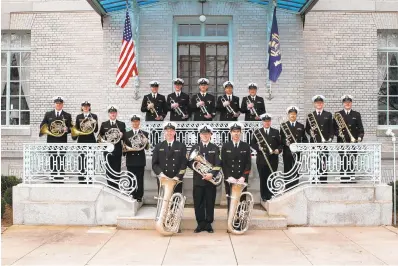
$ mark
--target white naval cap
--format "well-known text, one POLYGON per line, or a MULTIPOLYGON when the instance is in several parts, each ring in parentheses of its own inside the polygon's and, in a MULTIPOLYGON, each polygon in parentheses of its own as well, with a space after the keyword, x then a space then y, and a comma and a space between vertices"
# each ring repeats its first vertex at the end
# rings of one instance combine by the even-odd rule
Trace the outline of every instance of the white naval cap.
POLYGON ((62 102, 63 103, 64 102, 64 98, 61 96, 56 96, 51 99, 55 102, 54 103, 58 102, 62 102))
POLYGON ((89 101, 85 101, 81 103, 81 106, 91 106, 91 103, 89 101))
POLYGON ((325 101, 326 100, 325 96, 321 95, 316 95, 312 97, 312 101, 314 102, 319 101, 325 101))
POLYGON ((349 101, 351 101, 352 103, 353 97, 353 96, 346 94, 348 95, 343 95, 341 98, 342 102, 349 101))
POLYGON ((203 125, 202 125, 198 127, 198 131, 199 133, 203 133, 207 132, 211 133, 213 132, 213 128, 210 126, 205 124, 203 125))
POLYGON ((243 124, 239 122, 232 122, 228 124, 229 129, 232 130, 238 129, 241 130, 244 128, 243 124))
POLYGON ((152 87, 158 87, 160 84, 160 82, 156 81, 152 81, 148 84, 152 87))
POLYGON ((258 87, 257 83, 251 82, 253 83, 249 83, 248 85, 248 89, 255 88, 257 89, 258 87))
POLYGON ((141 120, 141 116, 140 115, 132 114, 130 117, 131 121, 137 120, 141 120))
POLYGON ((231 81, 227 81, 223 83, 223 87, 226 88, 226 86, 230 86, 234 87, 234 83, 231 81))
POLYGON ((109 112, 118 112, 118 107, 115 105, 108 105, 107 109, 109 114, 109 112))
POLYGON ((168 122, 164 122, 163 125, 163 129, 165 130, 171 128, 169 129, 174 129, 174 131, 177 127, 177 124, 175 122, 167 121, 168 122))
POLYGON ((268 113, 263 113, 265 114, 260 115, 260 119, 264 121, 267 120, 271 120, 272 119, 272 115, 268 113))
POLYGON ((295 106, 290 106, 286 109, 286 113, 289 114, 291 112, 296 112, 296 115, 299 111, 299 108, 295 106))
POLYGON ((207 84, 208 85, 209 84, 209 80, 206 78, 200 78, 200 80, 199 78, 197 82, 199 85, 203 84, 207 84))
POLYGON ((183 85, 184 84, 184 80, 180 78, 175 78, 177 79, 174 79, 173 83, 175 84, 179 84, 183 85))

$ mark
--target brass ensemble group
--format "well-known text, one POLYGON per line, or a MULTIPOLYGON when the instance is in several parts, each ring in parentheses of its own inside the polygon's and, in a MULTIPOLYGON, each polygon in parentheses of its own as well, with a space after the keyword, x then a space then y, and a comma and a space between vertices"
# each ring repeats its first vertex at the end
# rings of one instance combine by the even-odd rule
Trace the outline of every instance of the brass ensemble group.
MULTIPOLYGON (((297 121, 298 108, 290 105, 286 110, 287 117, 278 120, 280 131, 272 127, 272 115, 266 112, 264 99, 257 95, 258 87, 256 83, 248 83, 249 96, 244 97, 240 105, 239 97, 233 95, 234 82, 226 81, 223 85, 225 94, 216 98, 208 92, 209 80, 203 77, 198 80, 199 92, 191 97, 182 91, 184 81, 178 78, 174 80, 174 91, 166 97, 158 93, 160 82, 154 81, 150 82, 151 92, 143 97, 141 111, 145 113, 145 121, 163 121, 170 112, 170 121, 165 121, 162 126, 164 141, 158 141, 153 137, 154 146, 152 160, 152 168, 157 177, 159 196, 155 228, 164 235, 178 233, 185 201, 183 194, 183 182, 187 167, 193 170, 193 198, 197 226, 194 232, 213 232, 214 211, 217 186, 224 182, 228 206, 228 233, 241 234, 248 230, 253 203, 253 196, 247 189, 251 167, 251 154, 253 149, 257 152, 256 163, 260 181, 260 191, 262 202, 272 199, 272 194, 267 185, 268 177, 278 169, 279 156, 282 152, 284 172, 293 172, 290 178, 295 179, 299 173, 293 168, 300 155, 289 150, 292 143, 331 143, 336 135, 338 143, 348 143, 361 142, 365 136, 360 113, 352 109, 353 96, 349 95, 341 96, 343 109, 333 114, 323 109, 326 100, 323 95, 315 95, 312 99, 315 110, 307 115, 305 125, 297 121), (177 125, 175 121, 188 121, 204 121, 198 128, 199 141, 188 152, 185 144, 176 140, 177 125), (221 149, 211 142, 214 129, 205 122, 214 120, 217 111, 221 121, 230 121, 229 126, 230 137, 224 137, 221 149), (237 120, 241 113, 245 113, 245 121, 259 121, 260 127, 250 132, 250 145, 240 139, 245 127, 237 120)), ((116 181, 121 170, 122 155, 126 157, 127 170, 137 177, 138 189, 133 192, 132 197, 141 203, 144 193, 144 171, 146 163, 145 149, 149 149, 149 137, 156 132, 146 132, 140 129, 141 117, 136 114, 131 115, 131 130, 127 132, 125 123, 117 120, 118 108, 115 104, 107 107, 109 119, 98 126, 98 117, 91 112, 91 104, 87 101, 81 103, 81 114, 77 115, 73 124, 71 115, 63 110, 64 98, 59 96, 54 98, 54 109, 46 113, 40 127, 40 135, 47 134, 47 143, 66 143, 68 133, 79 143, 105 142, 114 144, 114 149, 111 153, 105 152, 105 157, 110 167, 107 171, 107 176, 116 181)), ((58 156, 51 157, 50 167, 51 171, 63 172, 62 153, 58 156)), ((323 167, 327 158, 327 151, 317 165, 321 183, 327 183, 327 175, 323 167)), ((352 157, 343 156, 343 165, 351 164, 352 157)), ((85 174, 85 159, 82 153, 80 169, 85 174)), ((350 182, 351 172, 341 178, 342 182, 350 182)), ((81 175, 79 183, 91 182, 81 175)), ((107 181, 109 185, 117 189, 117 182, 107 181)), ((298 179, 289 183, 290 188, 298 184, 298 179)))

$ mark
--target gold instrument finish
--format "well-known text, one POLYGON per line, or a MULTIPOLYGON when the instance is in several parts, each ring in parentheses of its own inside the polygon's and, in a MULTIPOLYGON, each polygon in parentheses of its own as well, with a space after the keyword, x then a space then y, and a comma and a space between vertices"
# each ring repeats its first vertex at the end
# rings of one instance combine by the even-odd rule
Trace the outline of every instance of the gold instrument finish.
MULTIPOLYGON (((258 113, 257 112, 254 107, 253 105, 253 108, 250 109, 251 114, 257 116, 255 117, 259 117, 258 113)), ((247 105, 252 104, 252 103, 255 104, 248 99, 250 98, 248 97, 247 97, 247 102, 246 100, 247 105)))
POLYGON ((50 127, 49 128, 48 124, 45 124, 41 127, 39 136, 45 135, 45 134, 50 136, 57 137, 61 137, 67 132, 63 131, 66 126, 65 119, 61 119, 63 120, 55 120, 50 123, 50 127))
POLYGON ((77 129, 75 124, 71 129, 71 133, 72 137, 75 137, 84 135, 88 135, 92 134, 95 130, 97 122, 93 117, 86 117, 88 118, 84 118, 80 123, 80 129, 77 129))
MULTIPOLYGON (((230 104, 226 106, 227 111, 235 116, 236 114, 236 113, 233 109, 230 104)), ((221 97, 221 99, 222 103, 228 102, 227 101, 225 98, 221 97)))
POLYGON ((286 145, 289 146, 291 145, 289 144, 295 143, 297 142, 287 122, 284 122, 283 118, 280 118, 279 123, 280 121, 280 127, 282 130, 286 138, 286 145))
MULTIPOLYGON (((214 166, 210 163, 200 154, 198 150, 194 149, 191 153, 188 159, 189 161, 193 161, 192 166, 193 170, 200 174, 200 175, 204 176, 212 171, 214 166)), ((213 178, 208 181, 217 186, 221 184, 223 180, 223 175, 222 170, 220 170, 217 176, 213 176, 213 178)))
POLYGON ((247 183, 230 183, 231 187, 231 195, 227 195, 230 199, 230 204, 227 223, 228 228, 228 232, 239 235, 243 234, 249 229, 249 225, 254 204, 254 199, 253 195, 249 192, 243 192, 242 194, 243 189, 247 186, 247 183), (241 197, 245 196, 247 198, 241 202, 241 197))
MULTIPOLYGON (((206 107, 204 106, 200 106, 200 109, 203 114, 210 115, 209 112, 208 112, 206 107)), ((197 94, 196 102, 198 103, 202 101, 197 94)))
POLYGON ((350 142, 353 143, 358 141, 353 137, 353 136, 346 123, 343 117, 340 113, 335 113, 334 116, 334 118, 339 128, 339 136, 346 142, 350 142), (346 131, 350 139, 349 141, 346 138, 344 133, 344 129, 346 131))
POLYGON ((106 132, 104 137, 100 135, 98 137, 97 142, 102 143, 110 143, 115 145, 117 143, 121 140, 121 135, 120 137, 121 130, 120 132, 119 128, 111 128, 106 132))
MULTIPOLYGON (((151 113, 156 115, 157 118, 159 116, 156 110, 155 106, 154 105, 153 107, 149 109, 151 113)), ((149 99, 147 96, 147 105, 152 104, 153 104, 149 99)))
POLYGON ((263 134, 262 134, 260 129, 256 129, 255 131, 254 129, 253 135, 255 138, 259 147, 259 148, 263 155, 266 161, 267 165, 272 172, 274 172, 274 171, 268 159, 268 157, 266 153, 266 150, 268 150, 269 154, 272 154, 273 152, 271 147, 270 147, 263 134))
POLYGON ((311 136, 315 143, 317 143, 316 135, 315 131, 319 131, 318 132, 321 138, 321 142, 323 143, 327 142, 326 141, 320 129, 315 117, 313 113, 309 113, 307 117, 308 120, 310 125, 310 132, 311 136))
POLYGON ((138 133, 129 138, 129 140, 131 144, 131 146, 128 146, 124 141, 122 150, 125 154, 125 152, 129 152, 140 151, 146 148, 149 148, 149 140, 145 135, 145 134, 140 131, 138 133))
POLYGON ((157 207, 157 211, 155 219, 155 229, 161 234, 165 236, 169 236, 177 233, 180 226, 181 221, 183 213, 185 202, 185 197, 180 193, 173 193, 175 186, 182 182, 182 181, 177 180, 163 176, 159 176, 159 196, 154 198, 158 200, 157 207))
MULTIPOLYGON (((178 107, 174 109, 178 115, 182 116, 186 116, 185 115, 181 108, 179 107, 178 107)), ((177 103, 172 99, 170 99, 170 103, 173 104, 177 103)))

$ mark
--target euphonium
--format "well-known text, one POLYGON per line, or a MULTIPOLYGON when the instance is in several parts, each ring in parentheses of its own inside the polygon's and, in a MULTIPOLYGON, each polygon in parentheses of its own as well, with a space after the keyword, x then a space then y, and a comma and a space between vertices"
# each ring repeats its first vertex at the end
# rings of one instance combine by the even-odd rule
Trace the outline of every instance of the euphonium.
POLYGON ((343 117, 340 113, 335 113, 334 116, 334 118, 339 128, 339 136, 344 140, 347 142, 348 142, 345 137, 344 133, 344 129, 345 129, 349 136, 351 144, 352 143, 357 142, 357 141, 353 136, 348 127, 343 117))
POLYGON ((231 195, 227 196, 230 198, 230 204, 227 223, 228 228, 228 232, 235 234, 242 234, 246 232, 249 228, 249 224, 251 219, 251 214, 253 207, 254 203, 253 196, 250 192, 242 192, 247 185, 247 183, 230 183, 231 187, 230 192, 231 190, 231 195), (246 196, 245 200, 241 201, 241 196, 246 196))
POLYGON ((124 141, 123 146, 123 152, 127 152, 138 151, 142 150, 148 146, 148 138, 143 133, 139 131, 138 133, 129 138, 129 140, 131 144, 131 146, 128 146, 124 141))
MULTIPOLYGON (((232 105, 227 105, 226 108, 228 112, 235 116, 236 114, 236 113, 231 106, 232 105)), ((227 101, 226 99, 222 97, 221 99, 222 103, 226 102, 227 101)))
POLYGON ((61 120, 55 120, 51 122, 50 126, 49 128, 47 124, 45 124, 40 128, 39 136, 46 134, 50 136, 56 137, 60 137, 64 135, 65 133, 64 128, 66 127, 65 120, 63 119, 61 120))
POLYGON ((173 193, 175 186, 182 182, 182 181, 177 180, 163 176, 159 176, 159 196, 154 199, 158 199, 156 216, 155 219, 155 227, 158 232, 163 235, 168 236, 178 232, 182 217, 185 203, 185 197, 180 193, 173 193))
MULTIPOLYGON (((192 165, 193 170, 194 170, 201 175, 204 176, 213 170, 213 165, 206 160, 199 152, 199 151, 195 149, 191 153, 188 159, 190 161, 194 161, 192 165)), ((220 170, 217 176, 213 176, 213 178, 208 181, 217 186, 220 185, 223 180, 223 174, 221 170, 220 170)))
POLYGON ((325 143, 326 141, 320 129, 315 117, 313 113, 309 113, 307 117, 308 120, 310 125, 310 132, 311 136, 316 144, 317 142, 315 131, 318 131, 321 138, 322 143, 325 143))
POLYGON ((89 135, 94 132, 97 122, 94 118, 90 117, 86 117, 88 118, 84 118, 80 123, 80 129, 77 129, 75 124, 71 129, 71 133, 72 137, 75 137, 83 135, 89 135))
POLYGON ((286 139, 286 142, 287 146, 288 146, 293 143, 295 143, 297 142, 290 128, 287 123, 283 121, 283 118, 280 118, 280 127, 285 135, 286 139))
POLYGON ((98 135, 97 142, 102 143, 109 143, 114 144, 118 143, 121 139, 120 133, 122 132, 118 129, 120 128, 111 128, 106 132, 105 133, 105 137, 98 135))

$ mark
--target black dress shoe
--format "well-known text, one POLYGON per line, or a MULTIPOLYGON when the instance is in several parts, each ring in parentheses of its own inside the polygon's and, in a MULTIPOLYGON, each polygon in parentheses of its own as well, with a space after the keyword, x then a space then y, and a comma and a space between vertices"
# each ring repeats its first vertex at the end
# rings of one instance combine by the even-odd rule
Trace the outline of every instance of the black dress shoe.
POLYGON ((181 228, 180 230, 179 228, 177 233, 182 233, 181 228))
POLYGON ((198 227, 194 230, 194 233, 199 233, 203 231, 203 230, 200 226, 196 226, 198 227))
POLYGON ((212 224, 208 224, 206 227, 206 231, 209 233, 214 233, 214 231, 211 225, 212 224))

